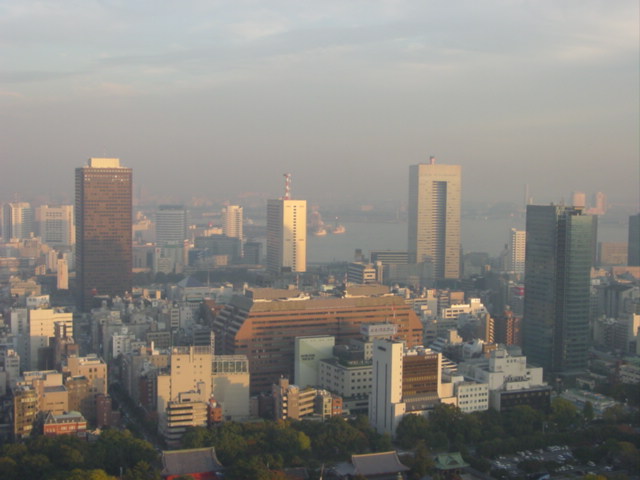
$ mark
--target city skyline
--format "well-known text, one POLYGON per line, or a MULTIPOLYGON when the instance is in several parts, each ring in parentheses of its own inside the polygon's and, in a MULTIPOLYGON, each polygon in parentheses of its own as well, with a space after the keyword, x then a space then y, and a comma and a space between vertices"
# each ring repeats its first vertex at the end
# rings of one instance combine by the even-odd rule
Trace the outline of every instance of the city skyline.
POLYGON ((454 4, 446 2, 325 2, 316 8, 283 1, 258 8, 227 2, 206 5, 198 2, 160 5, 104 3, 93 5, 25 1, 1 5, 0 120, 3 149, 3 175, 13 180, 1 201, 14 200, 13 196, 68 195, 74 187, 64 173, 88 156, 117 156, 136 170, 136 187, 156 195, 171 194, 184 198, 211 194, 240 204, 238 196, 249 192, 267 199, 280 189, 271 171, 296 173, 296 190, 310 202, 406 202, 405 168, 434 154, 442 163, 461 164, 470 180, 463 187, 463 201, 521 201, 526 183, 536 204, 561 201, 571 191, 606 192, 612 204, 638 204, 638 2, 625 0, 608 5, 593 1, 559 4, 548 0, 529 4, 494 2, 454 4))

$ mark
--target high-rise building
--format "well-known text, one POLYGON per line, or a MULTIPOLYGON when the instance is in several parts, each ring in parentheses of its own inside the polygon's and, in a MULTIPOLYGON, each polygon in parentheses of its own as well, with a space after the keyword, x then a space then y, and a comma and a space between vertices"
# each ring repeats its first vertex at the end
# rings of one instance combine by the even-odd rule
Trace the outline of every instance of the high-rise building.
POLYGON ((32 206, 27 202, 6 203, 3 208, 3 214, 2 233, 5 241, 8 242, 14 239, 27 239, 35 232, 34 227, 34 212, 32 206))
POLYGON ((267 200, 267 268, 271 273, 306 272, 306 237, 307 233, 306 200, 294 200, 285 198, 267 200))
POLYGON ((243 238, 243 207, 238 205, 227 205, 223 211, 223 234, 232 238, 239 238, 242 242, 243 238))
POLYGON ((519 230, 512 228, 510 233, 509 246, 509 252, 507 264, 508 271, 518 274, 523 274, 525 269, 525 258, 526 236, 526 232, 523 230, 519 230))
POLYGON ((118 158, 90 158, 87 166, 76 169, 75 179, 76 185, 76 255, 77 287, 79 294, 79 304, 84 309, 91 308, 94 295, 121 295, 131 290, 132 274, 132 170, 121 166, 118 158))
POLYGON ((185 239, 187 239, 187 231, 188 227, 187 212, 183 205, 160 205, 156 213, 155 223, 156 233, 156 244, 161 247, 172 245, 183 245, 185 239))
POLYGON ((597 218, 586 214, 579 208, 553 205, 545 206, 528 205, 527 209, 526 226, 525 297, 524 301, 523 340, 524 352, 531 363, 544 368, 545 373, 569 375, 583 371, 587 365, 589 338, 590 273, 594 258, 597 218))
POLYGON ((411 166, 409 180, 408 231, 408 250, 410 263, 426 263, 431 265, 432 272, 429 276, 434 281, 446 279, 456 279, 460 277, 460 216, 461 194, 461 167, 457 165, 437 165, 435 159, 431 157, 430 162, 411 166))
POLYGON ((640 213, 638 213, 629 217, 628 237, 628 266, 640 266, 640 213))
POLYGON ((36 208, 35 215, 37 231, 43 242, 51 246, 60 246, 71 245, 75 243, 74 209, 72 205, 63 205, 56 207, 43 205, 36 208))

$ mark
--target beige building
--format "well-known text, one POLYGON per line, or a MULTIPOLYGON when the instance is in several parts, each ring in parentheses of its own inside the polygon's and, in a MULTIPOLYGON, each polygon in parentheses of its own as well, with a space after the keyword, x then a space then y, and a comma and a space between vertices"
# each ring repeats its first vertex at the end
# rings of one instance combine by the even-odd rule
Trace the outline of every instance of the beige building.
POLYGON ((89 382, 89 392, 95 395, 100 394, 107 394, 107 366, 96 354, 91 354, 84 357, 75 356, 71 356, 67 359, 67 363, 62 371, 67 372, 73 377, 78 377, 83 376, 87 378, 89 382))
POLYGON ((248 417, 250 413, 250 399, 249 390, 250 386, 249 361, 245 355, 217 355, 213 357, 212 380, 212 394, 216 401, 222 408, 222 415, 225 420, 232 420, 236 421, 248 417))
POLYGON ((49 339, 55 336, 55 327, 56 323, 65 325, 67 336, 73 337, 73 316, 71 312, 66 312, 60 309, 51 309, 41 308, 39 309, 29 309, 29 349, 27 353, 27 363, 29 370, 34 370, 47 367, 45 358, 43 358, 44 349, 49 347, 49 339))
POLYGON ((267 267, 269 271, 275 274, 290 272, 297 273, 306 271, 306 247, 307 225, 306 200, 272 199, 267 201, 267 267))
POLYGON ((456 279, 460 277, 460 221, 461 199, 461 167, 457 165, 437 165, 435 159, 431 157, 430 162, 411 166, 409 180, 408 229, 408 251, 410 263, 425 263, 425 270, 423 274, 428 283, 444 279, 456 279))

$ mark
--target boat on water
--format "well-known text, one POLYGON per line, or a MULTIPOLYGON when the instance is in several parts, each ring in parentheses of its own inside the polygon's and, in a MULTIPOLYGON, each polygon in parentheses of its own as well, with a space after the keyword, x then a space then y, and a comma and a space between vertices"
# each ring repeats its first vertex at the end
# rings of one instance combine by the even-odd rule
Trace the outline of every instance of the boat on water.
POLYGON ((314 236, 319 236, 317 237, 326 236, 328 232, 327 231, 325 228, 320 228, 312 230, 311 234, 314 236))
POLYGON ((346 232, 346 227, 345 229, 344 225, 338 223, 338 217, 335 217, 335 220, 334 225, 331 231, 332 234, 342 234, 346 232))
POLYGON ((338 225, 333 228, 331 233, 334 234, 342 234, 346 232, 346 229, 342 224, 338 225))

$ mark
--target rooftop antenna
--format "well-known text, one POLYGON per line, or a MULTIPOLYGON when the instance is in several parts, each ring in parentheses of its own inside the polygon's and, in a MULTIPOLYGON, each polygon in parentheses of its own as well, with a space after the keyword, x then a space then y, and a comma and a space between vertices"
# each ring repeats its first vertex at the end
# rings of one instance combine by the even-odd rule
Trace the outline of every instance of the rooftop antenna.
POLYGON ((282 175, 285 177, 285 193, 283 199, 286 200, 290 200, 291 198, 291 194, 290 196, 291 190, 291 175, 290 173, 286 173, 282 175))

